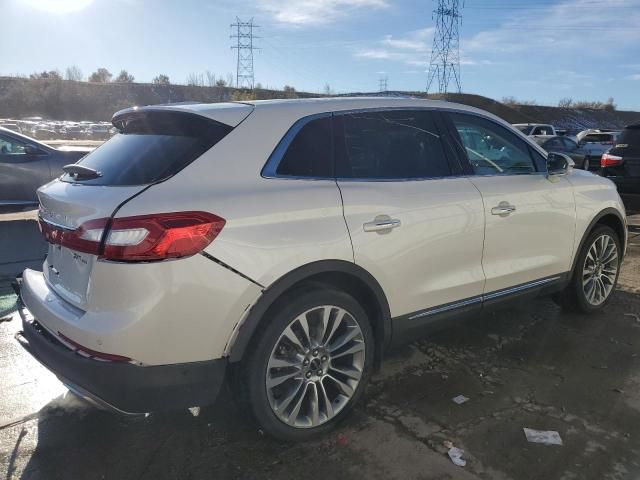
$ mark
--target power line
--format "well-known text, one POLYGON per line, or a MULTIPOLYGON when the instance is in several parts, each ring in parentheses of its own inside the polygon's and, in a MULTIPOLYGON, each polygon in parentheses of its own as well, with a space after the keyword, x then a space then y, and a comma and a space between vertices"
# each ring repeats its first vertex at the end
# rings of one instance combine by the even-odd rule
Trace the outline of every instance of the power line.
POLYGON ((253 17, 247 22, 242 21, 236 16, 236 22, 229 27, 236 29, 236 33, 229 38, 236 38, 236 44, 230 47, 237 50, 236 87, 254 89, 254 74, 253 51, 260 49, 254 46, 253 41, 257 38, 261 38, 254 35, 253 29, 260 26, 253 24, 253 17))
POLYGON ((428 75, 426 91, 430 90, 434 81, 437 80, 439 93, 447 93, 450 81, 454 79, 459 94, 461 92, 459 38, 459 27, 462 17, 460 13, 459 0, 438 0, 438 8, 432 12, 436 17, 436 30, 434 36, 428 75))

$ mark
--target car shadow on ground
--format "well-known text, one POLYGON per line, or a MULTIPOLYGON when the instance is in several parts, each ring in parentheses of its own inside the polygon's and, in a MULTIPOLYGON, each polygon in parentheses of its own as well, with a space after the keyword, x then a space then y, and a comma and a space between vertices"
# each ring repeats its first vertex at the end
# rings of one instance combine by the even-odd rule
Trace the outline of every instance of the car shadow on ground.
POLYGON ((445 440, 465 448, 468 465, 459 474, 518 479, 557 478, 570 473, 575 478, 602 478, 616 473, 639 474, 640 390, 638 347, 640 295, 618 290, 613 302, 602 312, 591 315, 563 314, 551 300, 541 299, 517 307, 480 315, 390 354, 375 377, 364 401, 336 432, 313 442, 293 446, 264 437, 245 411, 240 410, 226 386, 214 406, 202 408, 198 416, 182 411, 139 417, 125 417, 95 410, 69 395, 55 399, 38 413, 37 428, 15 426, 15 443, 6 480, 66 478, 98 479, 243 478, 361 478, 366 471, 369 478, 412 477, 396 473, 398 460, 383 451, 406 439, 443 457, 445 440), (563 448, 527 444, 522 427, 557 430, 564 440, 563 448), (35 443, 34 453, 20 466, 20 448, 28 441, 35 443), (472 399, 463 405, 455 405, 450 399, 460 393, 472 399), (376 438, 381 423, 389 427, 384 437, 376 438), (371 440, 385 446, 379 452, 371 440))

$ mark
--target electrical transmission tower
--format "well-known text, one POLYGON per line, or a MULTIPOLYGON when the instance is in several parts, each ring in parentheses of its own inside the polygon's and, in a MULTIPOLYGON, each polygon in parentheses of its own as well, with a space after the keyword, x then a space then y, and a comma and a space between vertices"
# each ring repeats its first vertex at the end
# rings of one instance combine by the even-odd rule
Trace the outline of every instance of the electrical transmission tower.
POLYGON ((255 38, 260 38, 254 35, 254 29, 260 26, 253 24, 253 17, 247 22, 242 21, 236 16, 236 23, 232 24, 230 28, 236 28, 235 33, 229 37, 236 40, 236 45, 231 46, 232 49, 237 49, 237 60, 236 83, 236 88, 245 88, 254 89, 254 77, 253 50, 260 50, 252 44, 255 38))
POLYGON ((462 19, 460 11, 459 0, 437 0, 438 6, 432 13, 436 18, 436 30, 434 36, 426 90, 428 94, 435 80, 437 80, 438 93, 447 93, 450 81, 454 79, 457 92, 461 92, 459 41, 459 29, 462 19))
POLYGON ((388 90, 388 77, 386 76, 379 78, 379 92, 387 92, 388 90))

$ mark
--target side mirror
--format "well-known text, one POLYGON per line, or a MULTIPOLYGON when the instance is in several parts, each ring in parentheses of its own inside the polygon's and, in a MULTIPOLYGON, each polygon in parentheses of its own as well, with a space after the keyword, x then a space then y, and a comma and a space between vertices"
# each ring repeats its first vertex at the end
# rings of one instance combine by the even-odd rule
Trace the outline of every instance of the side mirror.
POLYGON ((572 159, 568 156, 564 154, 556 152, 550 152, 547 157, 547 161, 546 163, 548 176, 559 176, 568 174, 575 165, 572 159))

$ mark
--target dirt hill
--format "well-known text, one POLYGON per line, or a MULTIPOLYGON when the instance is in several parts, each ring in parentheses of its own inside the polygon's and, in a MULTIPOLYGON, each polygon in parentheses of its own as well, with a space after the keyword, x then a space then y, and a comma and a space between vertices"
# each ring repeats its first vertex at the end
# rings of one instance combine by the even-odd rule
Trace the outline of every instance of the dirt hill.
MULTIPOLYGON (((8 77, 0 77, 0 118, 19 118, 35 115, 53 119, 80 120, 109 120, 114 112, 133 105, 145 105, 187 101, 214 102, 255 99, 317 97, 317 94, 300 92, 291 89, 287 91, 265 90, 245 91, 227 87, 212 87, 131 83, 95 83, 48 79, 32 79, 8 77)), ((441 99, 472 106, 489 111, 511 123, 550 123, 560 128, 621 128, 630 123, 640 120, 640 112, 613 111, 521 105, 510 106, 484 96, 469 94, 428 95, 423 92, 386 92, 373 95, 415 96, 423 98, 441 99)), ((350 95, 372 95, 371 93, 355 93, 350 95)))

